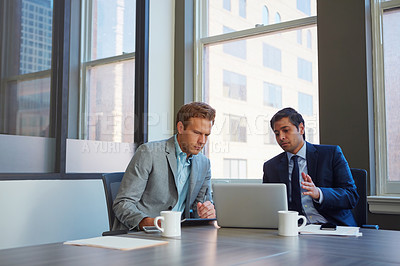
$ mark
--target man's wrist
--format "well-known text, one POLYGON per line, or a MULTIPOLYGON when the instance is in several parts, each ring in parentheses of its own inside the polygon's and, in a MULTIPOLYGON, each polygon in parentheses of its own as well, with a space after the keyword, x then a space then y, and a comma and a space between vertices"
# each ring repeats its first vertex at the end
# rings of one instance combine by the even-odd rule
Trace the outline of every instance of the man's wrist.
POLYGON ((319 198, 317 199, 313 199, 314 201, 320 204, 322 203, 323 199, 323 194, 320 188, 319 187, 315 187, 318 189, 319 194, 319 198))
POLYGON ((146 217, 144 218, 143 218, 140 222, 138 226, 139 228, 139 230, 143 230, 143 227, 146 226, 154 226, 154 218, 146 217))

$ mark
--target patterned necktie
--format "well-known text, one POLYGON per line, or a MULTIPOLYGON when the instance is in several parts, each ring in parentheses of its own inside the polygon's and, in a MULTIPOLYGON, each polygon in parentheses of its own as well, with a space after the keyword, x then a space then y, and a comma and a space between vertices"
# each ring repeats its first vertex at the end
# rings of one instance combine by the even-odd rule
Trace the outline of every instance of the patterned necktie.
POLYGON ((301 214, 303 213, 302 209, 301 198, 300 188, 299 179, 299 174, 298 157, 297 155, 293 155, 291 159, 293 160, 294 166, 292 171, 291 180, 291 200, 290 209, 296 211, 298 211, 300 215, 301 214))

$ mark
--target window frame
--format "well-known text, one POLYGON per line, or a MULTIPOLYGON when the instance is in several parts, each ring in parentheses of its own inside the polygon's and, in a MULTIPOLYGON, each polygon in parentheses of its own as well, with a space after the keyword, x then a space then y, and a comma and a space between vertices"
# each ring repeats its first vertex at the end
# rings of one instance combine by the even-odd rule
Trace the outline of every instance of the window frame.
POLYGON ((231 41, 245 40, 247 38, 256 37, 276 33, 282 31, 304 27, 317 25, 317 16, 312 16, 279 23, 270 24, 233 32, 216 35, 212 36, 208 36, 207 27, 207 17, 208 1, 196 0, 194 16, 195 26, 194 58, 194 100, 198 101, 202 101, 204 97, 203 87, 204 83, 204 77, 202 73, 203 67, 204 48, 206 45, 221 44, 231 41))
POLYGON ((130 60, 136 60, 136 51, 131 53, 124 53, 121 55, 114 56, 97 59, 91 59, 92 49, 92 21, 91 23, 92 14, 93 0, 87 0, 82 3, 83 6, 84 18, 81 36, 83 40, 81 49, 82 51, 81 59, 80 76, 81 76, 79 84, 80 92, 79 109, 81 109, 78 126, 78 133, 79 139, 86 139, 88 134, 86 125, 89 123, 88 118, 86 114, 89 112, 88 107, 86 103, 88 99, 87 96, 88 88, 86 85, 87 81, 86 76, 88 68, 109 65, 107 64, 112 64, 130 60))
POLYGON ((388 181, 387 141, 386 130, 386 121, 385 90, 384 60, 383 41, 383 27, 382 23, 383 19, 383 11, 395 8, 400 8, 400 0, 396 0, 381 2, 381 0, 373 0, 371 5, 372 21, 373 56, 373 79, 374 107, 375 153, 375 164, 381 166, 375 168, 376 183, 375 192, 377 196, 399 196, 400 192, 400 182, 396 181, 388 181))
MULTIPOLYGON (((93 179, 101 179, 102 173, 66 173, 66 167, 67 141, 68 137, 76 138, 72 132, 74 128, 78 128, 79 120, 75 116, 78 112, 71 110, 71 101, 73 106, 79 98, 78 93, 75 92, 75 82, 78 74, 71 69, 71 65, 76 64, 76 60, 79 56, 80 51, 76 44, 79 35, 73 25, 76 19, 80 22, 81 0, 54 0, 53 7, 53 26, 52 55, 51 70, 41 71, 39 75, 46 75, 50 72, 51 82, 51 101, 50 110, 56 110, 50 112, 50 123, 53 127, 56 142, 55 153, 55 168, 54 172, 48 173, 0 173, 0 180, 49 180, 66 179, 70 180, 93 179)), ((135 132, 134 143, 136 147, 143 142, 147 142, 148 136, 148 120, 147 116, 148 112, 148 63, 149 57, 148 53, 149 49, 149 0, 136 1, 136 43, 135 56, 133 53, 125 54, 116 58, 112 58, 112 60, 124 60, 128 57, 136 56, 135 61, 135 89, 135 114, 135 132)), ((8 79, 21 79, 20 75, 11 77, 8 79)), ((105 63, 101 59, 91 63, 105 63)), ((1 45, 6 45, 4 40, 1 45)), ((3 30, 10 31, 4 27, 3 30)), ((3 94, 1 100, 4 101, 3 94)))
MULTIPOLYGON (((199 0, 195 0, 194 11, 194 45, 193 49, 194 53, 194 67, 193 71, 194 79, 194 101, 204 101, 206 98, 203 88, 205 84, 205 76, 203 72, 204 64, 203 59, 205 55, 205 45, 222 44, 232 41, 245 40, 248 38, 254 38, 264 36, 271 34, 279 34, 286 31, 301 28, 313 27, 317 26, 317 15, 298 19, 265 25, 256 24, 254 28, 241 30, 233 32, 210 36, 208 36, 208 30, 207 26, 208 16, 208 1, 199 0)), ((211 178, 213 183, 223 182, 248 183, 259 183, 261 179, 230 179, 215 177, 211 178)), ((277 145, 275 144, 266 144, 263 140, 263 145, 277 145)), ((270 10, 268 10, 270 15, 270 10)))
MULTIPOLYGON (((7 98, 8 92, 7 84, 14 82, 22 82, 31 80, 47 78, 51 78, 51 69, 41 70, 20 74, 9 74, 7 68, 8 62, 1 62, 0 71, 2 76, 4 75, 0 89, 1 96, 0 100, 2 108, 0 111, 0 115, 4 117, 2 117, 3 124, 0 125, 1 130, 5 130, 7 127, 6 119, 8 106, 7 98)), ((14 31, 15 31, 14 18, 9 16, 7 18, 6 16, 1 19, 4 24, 0 32, 5 38, 1 40, 0 47, 1 48, 0 52, 11 53, 13 52, 9 50, 14 49, 13 45, 6 40, 10 39, 9 36, 14 31)), ((16 2, 10 2, 0 1, 0 7, 1 11, 6 12, 12 14, 13 10, 13 6, 19 4, 16 2)), ((54 136, 54 130, 49 130, 49 137, 54 136)), ((56 110, 50 108, 49 115, 56 110)), ((49 125, 50 127, 54 127, 50 120, 49 125)), ((7 61, 11 61, 9 57, 7 57, 7 61)), ((54 17, 52 27, 54 27, 54 17)), ((30 30, 28 34, 33 34, 30 30)), ((27 19, 26 16, 22 18, 27 19)), ((52 28, 53 32, 55 30, 52 28)), ((0 55, 1 60, 2 55, 0 55)))
MULTIPOLYGON (((230 158, 223 158, 223 164, 230 162, 229 163, 229 175, 231 176, 232 174, 232 162, 237 162, 237 171, 239 175, 240 173, 240 162, 244 162, 246 167, 245 168, 245 177, 225 177, 227 179, 247 179, 247 159, 236 158, 232 158, 228 157, 230 158)), ((226 176, 226 174, 224 171, 224 176, 226 176)), ((225 172, 225 168, 224 166, 224 170, 225 172)))

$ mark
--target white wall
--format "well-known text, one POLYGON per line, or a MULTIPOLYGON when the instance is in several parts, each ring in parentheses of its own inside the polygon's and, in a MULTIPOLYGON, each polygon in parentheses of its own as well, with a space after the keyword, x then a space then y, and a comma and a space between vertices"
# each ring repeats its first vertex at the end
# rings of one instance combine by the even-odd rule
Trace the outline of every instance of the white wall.
POLYGON ((175 115, 173 109, 173 100, 174 91, 173 87, 174 63, 174 12, 175 0, 150 0, 150 6, 149 29, 149 104, 149 141, 164 139, 169 137, 173 134, 173 130, 175 115))
POLYGON ((76 239, 100 236, 103 232, 108 230, 108 220, 105 196, 103 185, 101 180, 25 180, 21 181, 0 181, 0 249, 66 241, 76 239))

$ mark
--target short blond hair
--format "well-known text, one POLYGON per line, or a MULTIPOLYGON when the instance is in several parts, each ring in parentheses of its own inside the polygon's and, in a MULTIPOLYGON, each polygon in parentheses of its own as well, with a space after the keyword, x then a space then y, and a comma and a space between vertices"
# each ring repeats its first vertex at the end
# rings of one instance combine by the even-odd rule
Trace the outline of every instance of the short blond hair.
POLYGON ((193 102, 183 105, 178 112, 176 118, 176 124, 178 124, 178 122, 182 122, 184 126, 185 130, 190 118, 204 118, 210 121, 214 124, 216 112, 217 111, 208 104, 203 102, 193 102))

